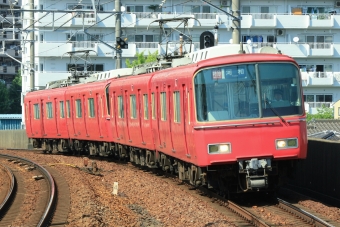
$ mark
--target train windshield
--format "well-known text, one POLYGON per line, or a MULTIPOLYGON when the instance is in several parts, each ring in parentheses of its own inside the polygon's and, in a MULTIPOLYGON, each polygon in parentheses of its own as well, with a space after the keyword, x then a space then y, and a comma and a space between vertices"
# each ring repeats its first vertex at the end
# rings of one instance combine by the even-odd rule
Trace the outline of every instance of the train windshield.
POLYGON ((300 84, 300 76, 298 68, 293 63, 258 63, 254 64, 246 64, 232 65, 203 69, 194 76, 196 111, 198 121, 206 122, 252 118, 258 118, 293 115, 302 115, 303 111, 300 84))

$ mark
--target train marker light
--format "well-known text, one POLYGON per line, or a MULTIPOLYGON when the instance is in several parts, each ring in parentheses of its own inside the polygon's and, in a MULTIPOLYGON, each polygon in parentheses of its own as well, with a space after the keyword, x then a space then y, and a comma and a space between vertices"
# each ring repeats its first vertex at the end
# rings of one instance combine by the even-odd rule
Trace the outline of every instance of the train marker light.
POLYGON ((208 153, 211 154, 222 154, 231 153, 231 146, 228 142, 228 144, 212 144, 208 145, 208 153))
POLYGON ((280 139, 276 140, 276 149, 282 149, 297 148, 298 146, 298 142, 297 138, 288 138, 286 139, 280 139))

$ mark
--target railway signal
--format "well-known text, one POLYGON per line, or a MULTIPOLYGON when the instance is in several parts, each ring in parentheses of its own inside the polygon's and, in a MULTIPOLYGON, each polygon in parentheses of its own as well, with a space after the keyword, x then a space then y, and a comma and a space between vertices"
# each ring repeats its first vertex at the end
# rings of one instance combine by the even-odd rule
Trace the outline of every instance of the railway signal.
POLYGON ((116 37, 116 47, 119 49, 128 49, 127 38, 123 39, 119 37, 116 37))
POLYGON ((214 45, 214 37, 213 33, 209 32, 210 31, 207 31, 203 32, 200 36, 200 49, 207 49, 205 48, 213 47, 214 45))

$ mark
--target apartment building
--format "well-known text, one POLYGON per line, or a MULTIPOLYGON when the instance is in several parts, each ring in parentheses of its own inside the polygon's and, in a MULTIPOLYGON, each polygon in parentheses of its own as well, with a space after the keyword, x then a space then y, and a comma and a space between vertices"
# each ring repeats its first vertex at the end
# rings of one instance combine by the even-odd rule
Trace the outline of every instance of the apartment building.
MULTIPOLYGON (((340 1, 328 0, 323 1, 309 0, 305 1, 279 0, 268 0, 248 1, 240 0, 241 22, 241 41, 246 43, 247 52, 254 53, 259 52, 262 47, 269 46, 275 48, 283 53, 292 57, 299 63, 302 75, 306 109, 311 113, 315 113, 318 107, 325 106, 330 107, 340 99, 340 1)), ((64 79, 71 75, 71 70, 104 71, 116 69, 116 51, 112 48, 116 43, 115 28, 116 24, 114 12, 115 1, 96 1, 84 0, 76 1, 54 0, 35 0, 34 8, 41 11, 35 13, 35 89, 43 89, 49 81, 64 79), (64 13, 64 10, 76 10, 87 12, 64 13), (81 51, 85 51, 87 56, 80 56, 81 51), (69 56, 78 57, 78 61, 69 56)), ((166 0, 168 1, 152 0, 139 1, 133 0, 123 0, 122 5, 123 12, 121 16, 121 36, 128 38, 128 49, 124 49, 122 53, 122 64, 125 68, 125 59, 131 59, 138 53, 145 51, 145 53, 158 51, 162 55, 164 48, 159 44, 160 40, 166 42, 179 39, 179 35, 182 31, 180 26, 176 31, 170 29, 180 25, 180 21, 163 24, 168 38, 161 37, 159 23, 154 21, 161 19, 190 17, 186 24, 188 29, 184 38, 193 42, 193 51, 200 49, 199 40, 200 35, 205 31, 217 32, 218 45, 227 45, 232 41, 233 19, 225 13, 198 0, 194 1, 166 0)), ((22 90, 24 96, 30 89, 30 71, 28 67, 22 66, 23 85, 22 90)), ((22 49, 22 63, 30 63, 30 55, 29 42, 25 42, 28 36, 23 36, 22 49)), ((211 3, 227 12, 231 13, 232 0, 212 0, 211 3)), ((23 21, 23 27, 30 25, 29 18, 24 16, 23 21)), ((28 1, 24 0, 22 8, 27 7, 28 1)))
POLYGON ((21 55, 21 34, 20 29, 22 25, 21 15, 19 11, 15 9, 19 9, 21 5, 21 1, 15 0, 1 0, 0 5, 0 68, 0 81, 7 84, 9 87, 14 78, 18 73, 20 69, 21 55))

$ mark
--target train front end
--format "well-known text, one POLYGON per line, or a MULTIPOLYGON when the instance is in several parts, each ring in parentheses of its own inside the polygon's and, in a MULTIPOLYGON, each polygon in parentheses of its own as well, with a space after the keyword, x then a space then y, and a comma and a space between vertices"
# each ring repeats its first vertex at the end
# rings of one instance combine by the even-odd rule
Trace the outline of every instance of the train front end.
MULTIPOLYGON (((193 80, 194 88, 196 122, 193 128, 193 137, 197 161, 197 165, 204 169, 205 180, 209 187, 215 188, 224 193, 254 191, 266 191, 276 189, 292 171, 296 161, 306 158, 307 150, 306 118, 303 103, 301 84, 301 78, 298 66, 295 61, 286 56, 260 55, 256 57, 246 57, 223 64, 202 67, 194 76, 193 80)), ((221 63, 222 59, 214 62, 221 63)))

